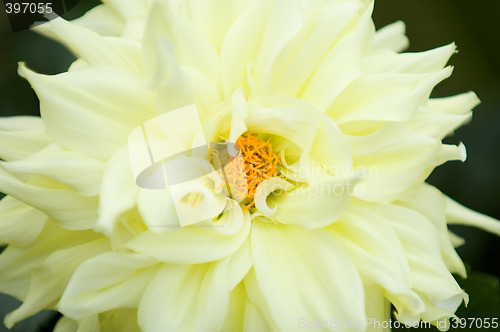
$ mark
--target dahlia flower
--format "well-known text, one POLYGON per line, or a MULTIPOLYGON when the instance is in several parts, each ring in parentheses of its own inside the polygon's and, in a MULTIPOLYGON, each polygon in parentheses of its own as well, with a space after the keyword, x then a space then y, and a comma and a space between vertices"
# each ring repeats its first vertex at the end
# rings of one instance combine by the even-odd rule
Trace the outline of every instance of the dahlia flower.
POLYGON ((39 98, 41 118, 17 117, 0 119, 0 190, 8 195, 0 201, 0 241, 9 245, 0 256, 0 290, 24 302, 4 319, 7 327, 43 309, 53 309, 63 313, 55 331, 293 331, 328 321, 327 329, 374 331, 388 327, 352 322, 389 321, 393 304, 398 321, 445 323, 468 298, 451 274, 466 275, 464 265, 453 247, 461 241, 447 230, 447 224, 458 223, 477 226, 500 235, 500 222, 459 205, 424 181, 436 166, 450 160, 465 160, 465 146, 442 144, 442 139, 471 118, 471 111, 479 102, 473 91, 442 99, 429 97, 434 86, 451 75, 452 68, 444 66, 455 51, 454 43, 420 53, 401 53, 408 44, 401 21, 376 31, 371 18, 372 0, 250 0, 158 1, 108 0, 71 23, 59 17, 35 29, 67 46, 78 58, 66 72, 54 76, 37 73, 21 62, 18 73, 29 81, 39 98), (167 157, 212 143, 229 143, 237 150, 240 164, 228 184, 208 157, 211 173, 177 182, 175 191, 168 175, 160 189, 137 179, 137 174, 167 157), (143 131, 147 123, 156 123, 158 132, 144 150, 134 149, 134 132, 152 136, 153 131, 143 131), (137 168, 137 155, 149 150, 150 163, 137 168), (196 215, 186 223, 179 218, 180 205, 196 215), (236 199, 243 181, 244 196, 236 199))

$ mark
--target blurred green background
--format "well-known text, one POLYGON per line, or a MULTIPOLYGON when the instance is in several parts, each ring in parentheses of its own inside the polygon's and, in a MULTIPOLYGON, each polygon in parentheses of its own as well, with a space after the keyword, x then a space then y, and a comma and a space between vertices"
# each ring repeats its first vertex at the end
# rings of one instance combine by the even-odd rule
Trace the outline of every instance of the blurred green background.
MULTIPOLYGON (((455 66, 453 75, 434 89, 433 96, 441 97, 474 90, 482 100, 482 104, 476 108, 472 122, 457 131, 455 135, 446 139, 448 143, 464 142, 467 148, 468 158, 465 163, 451 162, 435 170, 428 181, 456 200, 476 210, 500 219, 500 150, 500 0, 378 0, 375 5, 374 20, 378 28, 400 19, 406 23, 410 46, 408 51, 423 51, 455 41, 460 52, 453 56, 449 64, 455 66)), ((29 31, 12 33, 2 4, 0 4, 0 117, 25 114, 39 115, 37 98, 26 81, 17 76, 17 62, 26 61, 31 69, 47 74, 55 74, 65 71, 74 58, 68 51, 58 44, 29 31)), ((462 258, 471 265, 473 271, 480 270, 500 277, 500 239, 482 231, 466 227, 452 227, 454 231, 466 239, 467 244, 458 250, 462 258)), ((51 323, 46 316, 39 316, 26 323, 14 327, 18 331, 30 331, 50 329, 51 323)), ((83 0, 64 17, 69 19, 77 17, 99 2, 94 0, 83 0)), ((12 310, 17 304, 2 296, 1 300, 2 312, 12 310)))

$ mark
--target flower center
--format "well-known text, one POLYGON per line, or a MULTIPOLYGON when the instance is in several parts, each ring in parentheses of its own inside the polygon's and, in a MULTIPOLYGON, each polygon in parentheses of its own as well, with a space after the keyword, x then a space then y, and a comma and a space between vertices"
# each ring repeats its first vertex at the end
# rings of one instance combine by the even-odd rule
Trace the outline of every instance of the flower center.
POLYGON ((259 184, 266 179, 277 176, 276 171, 276 167, 279 161, 279 158, 273 151, 272 145, 267 141, 265 142, 254 136, 250 132, 242 135, 237 139, 236 144, 241 150, 244 163, 248 189, 247 198, 251 199, 251 202, 245 206, 244 210, 248 209, 254 206, 254 195, 259 184))

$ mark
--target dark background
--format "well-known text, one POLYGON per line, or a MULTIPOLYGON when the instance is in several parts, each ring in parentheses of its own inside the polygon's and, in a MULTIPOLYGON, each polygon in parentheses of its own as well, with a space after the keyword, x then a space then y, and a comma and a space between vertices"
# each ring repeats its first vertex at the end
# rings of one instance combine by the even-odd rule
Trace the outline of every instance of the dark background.
MULTIPOLYGON (((499 152, 500 134, 500 0, 378 0, 375 5, 374 20, 378 28, 400 19, 406 23, 410 46, 408 51, 423 51, 453 42, 457 44, 459 53, 454 55, 449 63, 455 67, 452 77, 437 86, 433 93, 433 97, 442 97, 473 90, 483 102, 475 110, 472 123, 456 131, 455 135, 446 139, 447 143, 465 142, 468 155, 466 163, 450 162, 436 169, 428 181, 456 200, 476 210, 500 219, 500 156, 499 152)), ((2 3, 0 3, 0 116, 27 114, 39 115, 37 98, 26 81, 17 76, 17 62, 24 61, 34 70, 48 74, 56 74, 66 70, 74 57, 63 47, 30 31, 12 33, 2 3)), ((494 236, 473 228, 459 226, 451 228, 468 242, 458 250, 462 258, 471 265, 473 271, 481 270, 500 277, 500 240, 494 236)), ((64 16, 69 19, 77 17, 99 2, 94 0, 82 0, 76 7, 64 16)), ((34 331, 33 326, 40 326, 40 321, 47 321, 45 317, 39 316, 24 324, 19 324, 14 328, 19 331, 34 331)), ((1 312, 7 312, 15 308, 16 303, 5 297, 0 297, 1 312)))

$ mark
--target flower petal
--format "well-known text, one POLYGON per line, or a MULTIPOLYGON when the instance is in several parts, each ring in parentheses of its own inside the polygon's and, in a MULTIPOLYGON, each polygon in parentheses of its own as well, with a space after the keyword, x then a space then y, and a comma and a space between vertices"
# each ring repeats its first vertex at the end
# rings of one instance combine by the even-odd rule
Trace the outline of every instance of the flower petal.
POLYGON ((445 196, 446 204, 446 218, 449 224, 456 224, 472 226, 477 227, 484 230, 497 235, 500 236, 500 221, 496 219, 483 214, 472 210, 460 204, 449 197, 445 196))
POLYGON ((240 283, 236 288, 231 291, 229 300, 228 311, 222 331, 243 331, 243 324, 246 316, 245 313, 246 307, 248 303, 248 298, 245 289, 244 284, 240 283))
POLYGON ((52 140, 46 132, 44 125, 41 119, 37 117, 25 116, 20 116, 18 117, 4 117, 0 118, 0 140, 2 143, 0 146, 0 158, 9 161, 19 160, 27 157, 43 149, 52 140))
POLYGON ((128 309, 116 309, 109 312, 99 314, 100 320, 100 327, 102 331, 109 331, 132 332, 141 332, 137 322, 137 309, 133 308, 128 309))
POLYGON ((31 177, 26 183, 10 174, 0 167, 0 191, 13 197, 41 211, 58 223, 62 227, 72 230, 93 228, 97 215, 97 201, 96 197, 84 197, 79 195, 73 191, 49 179, 31 177))
POLYGON ((371 20, 371 13, 374 5, 369 4, 359 21, 355 23, 356 29, 346 34, 333 47, 325 56, 318 65, 308 82, 301 96, 302 99, 310 103, 323 112, 326 112, 330 106, 339 95, 352 82, 362 74, 362 67, 361 63, 362 57, 366 50, 366 45, 369 38, 373 33, 373 24, 371 20))
POLYGON ((434 158, 440 147, 440 142, 434 139, 414 133, 402 124, 388 124, 373 134, 364 137, 350 136, 349 140, 353 146, 354 158, 353 156, 355 170, 364 171, 366 175, 353 191, 355 197, 375 202, 390 202, 396 199, 405 191, 425 179, 429 172, 428 168, 434 165, 434 158), (396 143, 394 137, 399 137, 396 143))
POLYGON ((100 231, 108 235, 112 234, 115 225, 121 215, 136 205, 139 188, 135 183, 131 168, 130 162, 129 153, 127 148, 123 148, 112 157, 106 166, 103 176, 99 198, 99 216, 95 226, 96 230, 100 231))
POLYGON ((173 228, 179 227, 179 222, 169 190, 146 189, 140 188, 137 200, 137 208, 145 224, 152 233, 160 233, 167 232, 173 228))
POLYGON ((145 87, 145 83, 138 77, 109 68, 96 68, 90 67, 53 76, 42 75, 29 70, 22 63, 19 68, 20 75, 28 79, 40 99, 40 107, 42 116, 48 132, 62 145, 71 149, 80 151, 91 156, 104 159, 108 158, 119 148, 127 144, 128 135, 137 125, 154 116, 153 96, 145 87))
POLYGON ((46 308, 54 308, 61 296, 74 270, 85 260, 110 249, 108 242, 104 239, 100 239, 62 250, 58 250, 53 253, 39 265, 33 269, 28 293, 22 305, 17 309, 6 316, 5 322, 8 327, 12 326, 16 323, 46 308))
POLYGON ((337 97, 327 112, 339 125, 346 132, 353 133, 361 131, 353 125, 347 126, 350 122, 385 121, 393 122, 409 120, 417 110, 428 98, 435 85, 452 74, 452 68, 448 67, 441 70, 428 73, 408 74, 390 73, 363 75, 352 83, 337 97), (363 98, 359 98, 362 94, 363 98))
POLYGON ((348 186, 336 180, 326 179, 309 184, 307 186, 299 187, 276 196, 269 197, 270 204, 275 205, 276 211, 271 218, 276 221, 284 224, 297 225, 307 229, 325 227, 337 221, 349 203, 350 198, 348 186))
POLYGON ((104 0, 105 5, 107 6, 127 21, 132 20, 137 17, 142 17, 140 18, 145 19, 149 6, 148 1, 124 0, 104 0))
POLYGON ((54 332, 100 332, 101 330, 99 323, 98 315, 92 315, 87 317, 86 317, 77 321, 71 319, 67 317, 63 316, 59 319, 54 329, 54 332))
POLYGON ((72 22, 84 27, 97 33, 101 35, 110 36, 119 36, 124 28, 124 23, 117 13, 112 10, 106 5, 98 5, 88 11, 82 16, 76 19, 72 20, 72 22))
POLYGON ((338 222, 328 228, 328 230, 347 252, 356 265, 365 285, 378 285, 384 290, 384 294, 394 305, 398 311, 409 309, 417 315, 425 310, 424 304, 412 289, 410 270, 404 250, 396 234, 387 223, 382 216, 373 213, 369 206, 364 206, 358 202, 354 202, 338 222))
POLYGON ((439 240, 441 254, 446 265, 450 272, 459 274, 462 278, 466 278, 466 269, 461 259, 456 252, 448 232, 446 216, 446 204, 445 195, 434 187, 426 184, 423 184, 418 191, 414 199, 410 202, 401 202, 400 205, 405 206, 414 210, 425 216, 428 220, 432 222, 436 230, 439 240))
POLYGON ((293 189, 294 187, 291 183, 281 178, 276 177, 272 177, 261 182, 257 188, 254 197, 255 201, 255 205, 258 211, 263 213, 265 216, 269 217, 275 214, 277 210, 277 205, 272 208, 269 205, 267 201, 269 197, 274 191, 279 190, 283 190, 288 191, 293 189))
POLYGON ((63 184, 67 185, 76 192, 84 196, 94 196, 98 194, 104 163, 95 159, 88 157, 81 153, 64 149, 54 142, 32 156, 16 161, 5 163, 0 162, 4 169, 17 176, 27 176, 34 174, 44 176, 63 184))
POLYGON ((406 27, 404 21, 397 21, 392 23, 385 26, 377 31, 375 37, 372 42, 371 47, 373 49, 383 49, 388 48, 396 52, 400 52, 407 48, 409 44, 409 40, 406 36, 406 27))
MULTIPOLYGON (((156 100, 157 111, 159 114, 173 110, 196 103, 196 94, 186 74, 180 66, 175 56, 174 50, 171 44, 165 37, 161 36, 146 34, 144 38, 144 60, 146 69, 151 81, 151 85, 158 88, 156 100)), ((201 110, 201 107, 196 108, 201 110)))
POLYGON ((390 332, 391 330, 390 325, 386 323, 391 319, 391 306, 389 301, 385 297, 383 292, 381 288, 377 286, 365 286, 365 301, 367 321, 366 332, 390 332))
POLYGON ((138 323, 142 330, 154 332, 173 331, 220 331, 224 323, 228 308, 229 298, 229 287, 226 273, 227 261, 222 261, 216 263, 192 265, 183 265, 169 264, 161 268, 150 283, 143 296, 138 311, 138 323))
POLYGON ((352 163, 351 154, 351 149, 336 124, 330 118, 313 107, 297 99, 278 96, 272 96, 249 102, 248 116, 245 122, 249 131, 273 134, 288 139, 302 149, 301 159, 305 163, 312 159, 326 167, 349 172, 352 163))
POLYGON ((66 288, 58 305, 59 311, 70 318, 79 319, 116 308, 125 308, 136 307, 145 289, 158 269, 155 265, 158 262, 151 258, 136 254, 128 253, 108 252, 88 260, 79 265, 66 288))
POLYGON ((398 53, 387 50, 381 50, 376 52, 364 59, 363 63, 366 74, 383 73, 425 73, 434 72, 443 69, 449 59, 456 51, 456 45, 452 43, 447 45, 426 51, 422 52, 418 52, 398 53))
POLYGON ((155 233, 151 231, 146 231, 130 241, 126 247, 164 262, 169 262, 183 264, 192 264, 208 262, 223 258, 233 253, 242 246, 249 233, 250 227, 250 219, 247 212, 243 213, 240 207, 237 206, 224 213, 219 225, 209 226, 174 228, 167 232, 160 234, 155 233), (235 234, 226 234, 218 229, 228 227, 236 229, 235 234))
POLYGON ((295 226, 285 226, 261 223, 254 221, 252 227, 251 242, 256 280, 269 309, 269 313, 279 330, 290 331, 297 330, 297 321, 300 317, 304 317, 308 320, 316 320, 321 321, 328 318, 333 314, 340 320, 351 321, 364 320, 364 296, 361 282, 358 273, 353 264, 338 242, 322 230, 307 231, 295 226))
POLYGON ((77 322, 73 320, 63 316, 58 320, 56 325, 54 328, 54 332, 71 332, 78 331, 78 327, 77 322))
POLYGON ((68 231, 56 226, 53 221, 48 221, 45 225, 37 241, 25 246, 21 247, 10 245, 4 250, 0 256, 0 269, 2 272, 0 275, 0 292, 3 292, 22 300, 26 298, 32 270, 41 263, 56 250, 61 250, 92 241, 98 238, 97 233, 90 231, 68 231))
POLYGON ((151 42, 156 42, 158 36, 166 37, 172 45, 178 62, 182 66, 189 67, 197 71, 208 79, 214 82, 218 82, 218 73, 219 63, 217 54, 212 46, 201 32, 195 25, 185 18, 175 13, 172 3, 157 2, 153 4, 148 21, 148 26, 145 33, 145 38, 151 42), (198 55, 203 53, 203 57, 198 55))
POLYGON ((419 133, 442 140, 446 136, 452 133, 454 130, 468 122, 472 116, 472 109, 477 106, 480 102, 475 93, 470 92, 450 97, 437 99, 430 99, 426 107, 421 107, 412 119, 407 122, 409 127, 419 133))
MULTIPOLYGON (((279 54, 299 31, 304 22, 304 15, 299 1, 274 0, 269 2, 271 7, 267 24, 266 30, 259 48, 259 53, 255 59, 255 63, 253 71, 253 76, 256 80, 258 89, 265 94, 270 93, 272 86, 272 73, 273 65, 277 62, 279 54)), ((261 7, 261 12, 266 12, 265 7, 261 7)), ((254 93, 257 91, 251 91, 254 93)))
POLYGON ((230 290, 234 290, 241 282, 246 275, 247 275, 253 264, 250 247, 250 241, 248 238, 241 247, 234 253, 226 258, 225 258, 228 262, 227 270, 228 285, 230 290))
POLYGON ((38 236, 42 230, 47 219, 47 216, 30 206, 25 204, 10 196, 5 196, 0 202, 0 243, 7 243, 19 246, 23 246, 32 243, 38 236))
POLYGON ((318 64, 328 52, 346 33, 350 25, 356 24, 359 18, 358 12, 361 12, 361 5, 357 2, 335 2, 315 3, 302 8, 305 17, 304 24, 300 25, 300 30, 280 52, 277 56, 269 72, 273 93, 295 96, 302 90, 315 70, 318 64))
POLYGON ((441 255, 439 238, 436 229, 433 224, 420 214, 410 209, 394 205, 379 205, 371 205, 371 210, 383 216, 399 238, 404 249, 410 267, 412 283, 412 287, 426 304, 426 310, 419 315, 406 311, 398 312, 397 317, 400 321, 419 319, 433 321, 445 317, 451 317, 463 300, 468 298, 449 271, 441 255), (434 310, 440 307, 444 310, 434 310), (441 303, 447 303, 446 307, 441 303))
POLYGON ((47 34, 68 47, 76 56, 85 60, 89 65, 114 67, 121 70, 128 71, 139 74, 143 73, 140 43, 127 39, 114 37, 102 36, 80 25, 73 22, 69 22, 60 17, 50 20, 47 24, 40 25, 38 29, 43 33, 48 30, 47 34))
POLYGON ((224 38, 227 30, 233 22, 234 18, 239 15, 241 10, 239 7, 247 6, 248 4, 232 0, 191 0, 189 1, 183 1, 179 2, 179 10, 176 14, 181 15, 185 13, 189 20, 201 31, 217 53, 219 53, 224 38))
POLYGON ((225 98, 230 98, 237 89, 242 88, 246 97, 248 97, 250 92, 247 69, 249 62, 254 61, 257 56, 269 18, 269 14, 272 1, 258 0, 250 4, 248 9, 239 17, 238 17, 227 31, 222 44, 220 55, 221 84, 223 92, 225 98))

